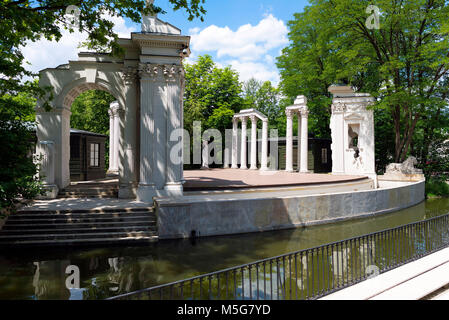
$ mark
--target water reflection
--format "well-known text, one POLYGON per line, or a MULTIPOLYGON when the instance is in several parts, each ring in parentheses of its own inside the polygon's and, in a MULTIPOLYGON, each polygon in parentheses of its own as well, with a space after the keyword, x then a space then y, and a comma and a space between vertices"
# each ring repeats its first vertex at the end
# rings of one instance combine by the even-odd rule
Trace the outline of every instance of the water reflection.
MULTIPOLYGON (((189 241, 166 241, 142 247, 125 248, 73 249, 18 250, 0 253, 0 299, 101 299, 136 290, 170 282, 242 264, 261 259, 337 241, 449 213, 449 199, 430 200, 415 207, 399 212, 373 218, 322 226, 266 233, 200 239, 193 244, 189 241), (69 265, 79 266, 80 272, 80 289, 67 289, 65 283, 67 276, 65 272, 69 265)), ((364 268, 368 267, 373 256, 383 256, 377 253, 387 249, 373 242, 347 248, 342 248, 326 257, 330 269, 326 271, 333 275, 333 281, 341 281, 346 276, 343 272, 352 261, 364 261, 364 268)), ((285 265, 273 269, 272 280, 274 292, 258 287, 264 285, 254 269, 253 290, 250 294, 254 296, 266 292, 273 297, 281 297, 286 293, 276 292, 277 283, 292 271, 307 274, 312 271, 310 258, 303 257, 295 266, 285 265)), ((308 288, 305 279, 287 280, 297 282, 284 287, 302 291, 308 288)), ((236 284, 236 289, 249 284, 245 277, 236 284)), ((419 249, 426 243, 415 243, 415 248, 419 249)))

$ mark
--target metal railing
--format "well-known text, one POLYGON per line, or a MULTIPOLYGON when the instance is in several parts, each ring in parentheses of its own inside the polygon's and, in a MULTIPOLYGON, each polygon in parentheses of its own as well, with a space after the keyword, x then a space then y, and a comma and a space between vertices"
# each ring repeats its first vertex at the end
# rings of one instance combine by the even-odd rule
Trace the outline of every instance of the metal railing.
POLYGON ((211 273, 110 298, 111 299, 196 300, 295 300, 316 299, 368 279, 378 273, 383 273, 442 249, 449 246, 449 214, 414 223, 313 248, 282 255, 211 273))

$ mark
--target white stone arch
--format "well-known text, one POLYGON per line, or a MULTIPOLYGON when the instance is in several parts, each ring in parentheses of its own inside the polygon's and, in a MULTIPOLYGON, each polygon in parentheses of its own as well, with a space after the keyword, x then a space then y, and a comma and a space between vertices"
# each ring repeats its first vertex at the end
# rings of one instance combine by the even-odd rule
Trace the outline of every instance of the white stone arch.
MULTIPOLYGON (((44 99, 39 101, 36 111, 37 131, 38 141, 52 141, 54 144, 53 153, 54 165, 48 169, 54 171, 51 173, 42 173, 46 176, 54 176, 54 184, 60 189, 64 188, 70 184, 70 171, 69 167, 70 159, 70 125, 71 107, 74 101, 81 93, 91 90, 100 90, 105 91, 113 95, 120 105, 122 112, 120 118, 119 161, 122 162, 125 153, 123 149, 124 123, 124 112, 127 105, 124 94, 126 90, 123 73, 119 65, 115 65, 112 69, 109 64, 104 64, 105 61, 95 62, 80 60, 52 69, 45 69, 40 72, 40 87, 50 87, 51 93, 47 97, 52 97, 48 102, 51 107, 50 111, 43 108, 44 99)), ((123 169, 123 165, 119 165, 119 170, 123 169)), ((82 53, 79 57, 83 57, 82 53)))

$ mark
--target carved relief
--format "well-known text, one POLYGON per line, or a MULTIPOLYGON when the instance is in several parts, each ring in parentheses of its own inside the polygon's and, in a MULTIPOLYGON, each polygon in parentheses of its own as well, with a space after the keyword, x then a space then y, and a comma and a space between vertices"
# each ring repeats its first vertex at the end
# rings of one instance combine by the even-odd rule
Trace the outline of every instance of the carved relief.
POLYGON ((340 102, 339 102, 335 104, 332 104, 332 113, 341 113, 346 111, 346 105, 340 102))
POLYGON ((182 80, 184 75, 184 70, 182 66, 174 65, 164 65, 152 64, 149 63, 145 64, 140 64, 139 69, 139 73, 143 76, 148 76, 154 80, 154 81, 158 80, 170 82, 173 81, 182 80))

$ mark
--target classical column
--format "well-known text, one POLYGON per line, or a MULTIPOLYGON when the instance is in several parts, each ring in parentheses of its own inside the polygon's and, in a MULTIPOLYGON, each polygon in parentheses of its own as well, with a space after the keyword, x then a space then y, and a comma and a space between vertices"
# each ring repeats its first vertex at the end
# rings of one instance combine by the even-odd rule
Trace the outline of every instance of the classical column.
POLYGON ((286 110, 287 120, 287 126, 286 130, 287 132, 286 143, 286 171, 289 172, 293 172, 293 112, 290 110, 286 110))
POLYGON ((157 90, 156 82, 158 79, 159 69, 157 65, 145 64, 141 66, 140 95, 140 152, 139 171, 140 175, 139 180, 139 186, 137 192, 137 200, 142 201, 151 201, 153 197, 157 195, 157 188, 154 181, 154 177, 156 169, 155 165, 155 133, 154 113, 157 90))
POLYGON ((301 155, 300 172, 303 173, 308 173, 308 117, 309 111, 307 110, 302 110, 301 113, 301 155))
POLYGON ((250 117, 252 125, 251 130, 251 165, 250 170, 256 170, 258 169, 257 164, 257 122, 258 118, 254 115, 250 117))
POLYGON ((114 104, 115 103, 112 103, 108 112, 110 119, 109 139, 109 171, 111 174, 114 170, 115 165, 114 162, 115 146, 114 141, 115 143, 114 136, 114 113, 112 108, 114 104))
POLYGON ((247 117, 243 117, 241 118, 242 124, 242 128, 241 147, 241 165, 240 169, 242 169, 246 170, 247 168, 247 122, 248 118, 247 117))
POLYGON ((298 120, 297 118, 298 123, 297 136, 297 168, 298 172, 300 171, 301 155, 301 138, 302 134, 301 127, 301 120, 302 122, 301 114, 299 111, 297 114, 298 120))
POLYGON ((119 143, 120 135, 120 112, 121 110, 117 104, 116 108, 114 110, 114 149, 113 158, 114 158, 113 162, 114 166, 113 167, 113 171, 118 172, 119 160, 119 151, 120 147, 119 143))
POLYGON ((238 118, 233 118, 233 130, 232 135, 233 133, 232 140, 232 169, 238 169, 238 123, 238 118))
POLYGON ((261 164, 261 170, 268 170, 268 165, 267 167, 268 161, 268 120, 263 120, 262 133, 262 145, 261 164))

